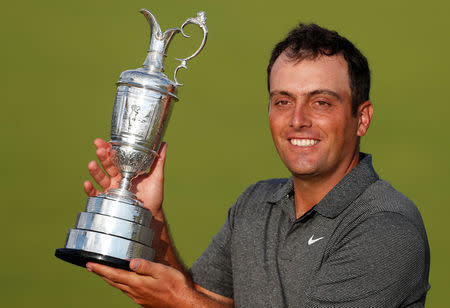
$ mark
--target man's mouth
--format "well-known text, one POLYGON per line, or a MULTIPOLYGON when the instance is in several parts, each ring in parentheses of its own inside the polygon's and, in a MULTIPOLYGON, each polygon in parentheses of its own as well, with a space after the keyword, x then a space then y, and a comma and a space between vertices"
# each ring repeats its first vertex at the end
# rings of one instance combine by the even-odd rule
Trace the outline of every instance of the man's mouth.
POLYGON ((312 146, 320 142, 318 141, 320 140, 312 139, 289 139, 289 140, 292 145, 304 147, 308 146, 312 146))

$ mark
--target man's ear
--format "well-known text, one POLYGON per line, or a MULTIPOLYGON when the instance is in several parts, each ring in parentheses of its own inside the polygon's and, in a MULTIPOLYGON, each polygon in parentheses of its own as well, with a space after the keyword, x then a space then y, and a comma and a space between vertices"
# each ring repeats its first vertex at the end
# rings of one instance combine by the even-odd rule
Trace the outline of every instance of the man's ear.
POLYGON ((373 107, 372 102, 368 100, 364 102, 358 107, 358 114, 357 112, 358 122, 357 134, 360 138, 361 137, 365 135, 370 125, 373 113, 373 107))

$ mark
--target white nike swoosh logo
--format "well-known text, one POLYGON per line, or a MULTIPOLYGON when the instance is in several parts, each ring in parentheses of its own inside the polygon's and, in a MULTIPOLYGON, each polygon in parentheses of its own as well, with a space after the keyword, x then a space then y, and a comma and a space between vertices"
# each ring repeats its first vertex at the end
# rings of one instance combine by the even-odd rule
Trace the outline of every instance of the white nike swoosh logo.
POLYGON ((313 239, 314 235, 312 235, 310 239, 308 241, 308 245, 311 245, 320 240, 324 238, 325 237, 321 237, 319 238, 313 239))

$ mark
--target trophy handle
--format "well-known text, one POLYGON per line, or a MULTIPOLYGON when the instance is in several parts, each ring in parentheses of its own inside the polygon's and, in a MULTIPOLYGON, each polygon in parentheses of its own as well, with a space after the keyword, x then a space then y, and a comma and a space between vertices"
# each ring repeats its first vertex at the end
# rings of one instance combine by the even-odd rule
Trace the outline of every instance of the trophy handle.
POLYGON ((207 38, 208 31, 206 25, 206 15, 204 11, 197 12, 197 18, 189 18, 184 22, 180 28, 180 31, 184 37, 189 38, 190 36, 185 33, 183 29, 186 25, 191 24, 195 24, 199 26, 203 31, 203 38, 200 47, 190 56, 182 59, 174 58, 182 63, 175 69, 174 74, 174 80, 177 86, 182 86, 184 85, 179 83, 176 77, 178 70, 181 68, 187 69, 186 63, 193 58, 198 55, 203 48, 206 42, 207 38))

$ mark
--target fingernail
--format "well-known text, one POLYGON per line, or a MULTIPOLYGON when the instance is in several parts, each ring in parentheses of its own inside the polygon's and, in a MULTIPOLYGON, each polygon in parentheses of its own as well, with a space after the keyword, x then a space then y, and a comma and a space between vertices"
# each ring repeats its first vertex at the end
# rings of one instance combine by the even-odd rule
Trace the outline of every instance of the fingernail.
POLYGON ((130 267, 132 270, 136 270, 139 266, 140 262, 139 260, 132 260, 130 263, 130 267))
POLYGON ((92 268, 90 266, 86 266, 87 270, 90 272, 92 272, 92 268))

